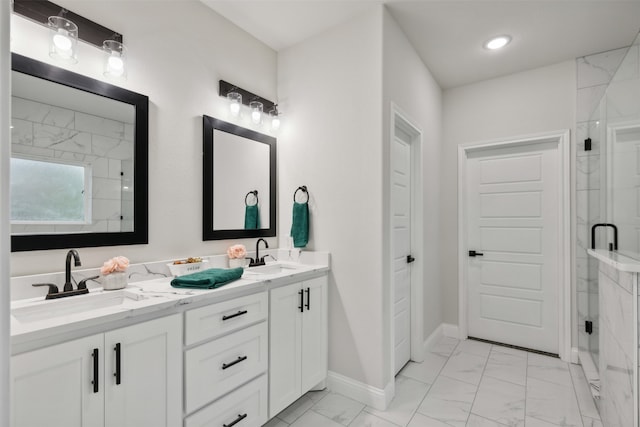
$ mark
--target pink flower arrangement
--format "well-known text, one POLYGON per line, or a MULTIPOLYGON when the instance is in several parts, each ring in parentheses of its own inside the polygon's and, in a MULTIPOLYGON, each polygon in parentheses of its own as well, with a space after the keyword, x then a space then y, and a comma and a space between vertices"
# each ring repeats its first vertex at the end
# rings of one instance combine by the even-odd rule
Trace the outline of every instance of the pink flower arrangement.
POLYGON ((118 256, 108 260, 104 262, 103 266, 101 268, 101 274, 106 275, 115 272, 124 272, 128 267, 130 262, 126 257, 122 256, 118 256))
POLYGON ((227 250, 227 254, 230 259, 241 259, 245 258, 247 252, 245 246, 241 244, 236 244, 238 245, 233 245, 228 248, 227 250))

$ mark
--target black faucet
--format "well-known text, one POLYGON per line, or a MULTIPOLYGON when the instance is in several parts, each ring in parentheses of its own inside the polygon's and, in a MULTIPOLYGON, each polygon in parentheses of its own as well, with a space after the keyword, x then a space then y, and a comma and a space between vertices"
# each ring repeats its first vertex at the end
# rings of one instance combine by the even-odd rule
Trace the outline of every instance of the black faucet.
POLYGON ((90 293, 86 286, 86 281, 97 279, 99 276, 90 277, 83 280, 78 284, 78 289, 74 290, 71 280, 71 260, 73 257, 75 266, 81 266, 80 258, 78 252, 75 250, 69 250, 66 257, 65 272, 65 284, 61 293, 55 284, 45 283, 33 284, 34 287, 41 287, 48 286, 48 292, 45 299, 56 299, 76 295, 90 293))
POLYGON ((65 271, 65 282, 63 290, 65 292, 73 290, 73 285, 71 282, 71 258, 74 257, 74 264, 76 267, 81 266, 80 256, 76 250, 73 249, 68 251, 66 258, 65 271))
POLYGON ((592 226, 591 231, 591 248, 595 250, 595 232, 598 227, 612 227, 614 234, 614 240, 613 245, 609 244, 609 250, 618 250, 618 231, 617 227, 613 224, 609 223, 597 223, 592 226))
POLYGON ((264 257, 260 258, 259 253, 259 246, 260 242, 264 242, 265 246, 265 250, 269 248, 267 241, 262 238, 259 238, 256 244, 256 256, 255 260, 251 258, 250 257, 250 262, 249 267, 252 267, 265 265, 264 257))

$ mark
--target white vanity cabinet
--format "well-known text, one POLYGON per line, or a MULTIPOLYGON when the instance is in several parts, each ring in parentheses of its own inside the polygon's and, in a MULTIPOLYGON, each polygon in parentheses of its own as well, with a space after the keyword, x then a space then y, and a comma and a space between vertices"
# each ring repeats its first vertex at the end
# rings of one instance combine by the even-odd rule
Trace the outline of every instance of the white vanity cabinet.
POLYGON ((268 302, 267 291, 253 294, 190 310, 185 312, 184 395, 186 417, 184 427, 224 426, 259 427, 268 421, 268 392, 267 385, 268 353, 268 302))
POLYGON ((270 339, 269 388, 269 415, 273 417, 305 393, 326 379, 327 373, 327 333, 328 329, 327 318, 327 275, 317 278, 276 288, 270 290, 270 321, 269 325, 270 339))
POLYGON ((38 426, 57 427, 174 427, 181 424, 181 315, 177 314, 13 356, 11 363, 12 400, 11 405, 12 427, 34 427, 38 426))

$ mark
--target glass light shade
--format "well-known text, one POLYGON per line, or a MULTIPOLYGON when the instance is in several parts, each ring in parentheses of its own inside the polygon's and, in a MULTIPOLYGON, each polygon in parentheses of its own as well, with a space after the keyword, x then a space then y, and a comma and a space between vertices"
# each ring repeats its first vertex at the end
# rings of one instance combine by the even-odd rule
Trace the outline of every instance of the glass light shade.
POLYGON ((251 119, 254 124, 260 124, 262 121, 263 104, 260 102, 256 101, 252 101, 250 104, 251 115, 251 119))
POLYGON ((275 131, 279 130, 281 124, 281 120, 277 111, 273 110, 269 112, 269 116, 271 123, 271 128, 274 132, 275 131))
POLYGON ((236 92, 231 92, 227 94, 227 98, 229 101, 229 109, 232 116, 237 117, 239 114, 241 109, 242 101, 242 96, 240 93, 236 92))
POLYGON ((103 43, 103 72, 106 77, 118 79, 127 79, 126 54, 127 48, 122 43, 112 40, 105 40, 103 43))
POLYGON ((78 27, 71 21, 65 18, 58 16, 52 16, 48 18, 48 23, 50 30, 50 40, 49 55, 53 58, 66 62, 74 64, 78 62, 77 55, 78 27))

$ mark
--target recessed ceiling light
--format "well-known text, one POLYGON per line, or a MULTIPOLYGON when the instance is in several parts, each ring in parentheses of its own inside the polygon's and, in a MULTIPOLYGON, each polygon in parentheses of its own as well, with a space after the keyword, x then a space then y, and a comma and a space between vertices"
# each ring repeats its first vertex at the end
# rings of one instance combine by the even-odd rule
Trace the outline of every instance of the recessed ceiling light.
POLYGON ((489 50, 494 50, 499 49, 505 46, 510 43, 511 39, 511 37, 507 35, 502 35, 493 38, 484 43, 484 47, 489 50))

